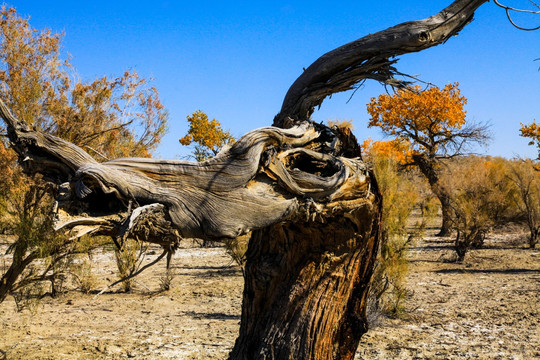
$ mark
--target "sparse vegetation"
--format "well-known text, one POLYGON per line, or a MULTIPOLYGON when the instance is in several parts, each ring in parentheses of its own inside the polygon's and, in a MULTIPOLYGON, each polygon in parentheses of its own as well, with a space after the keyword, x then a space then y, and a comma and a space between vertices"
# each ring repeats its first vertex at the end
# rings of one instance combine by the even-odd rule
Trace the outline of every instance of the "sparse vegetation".
POLYGON ((398 316, 402 313, 407 292, 406 281, 408 266, 407 254, 413 238, 408 228, 408 222, 418 197, 413 184, 405 172, 400 170, 400 151, 387 151, 394 148, 380 142, 370 144, 364 148, 366 156, 372 165, 377 176, 377 182, 384 197, 381 241, 378 261, 374 276, 371 295, 373 300, 375 311, 381 311, 387 314, 398 316))
POLYGON ((118 272, 119 279, 126 279, 121 282, 124 291, 129 292, 132 288, 134 279, 130 277, 140 269, 145 258, 145 254, 149 245, 140 241, 130 239, 126 239, 121 245, 120 248, 115 248, 115 256, 118 272))
POLYGON ((516 208, 513 200, 515 189, 508 177, 509 161, 501 158, 469 156, 449 163, 441 181, 445 190, 449 194, 453 218, 453 227, 456 231, 455 246, 458 261, 463 261, 465 256, 469 249, 482 247, 486 236, 493 228, 516 220, 516 208))
POLYGON ((78 284, 80 291, 87 294, 96 288, 98 281, 97 277, 92 271, 92 265, 89 260, 85 258, 79 263, 73 266, 72 269, 75 279, 78 284))

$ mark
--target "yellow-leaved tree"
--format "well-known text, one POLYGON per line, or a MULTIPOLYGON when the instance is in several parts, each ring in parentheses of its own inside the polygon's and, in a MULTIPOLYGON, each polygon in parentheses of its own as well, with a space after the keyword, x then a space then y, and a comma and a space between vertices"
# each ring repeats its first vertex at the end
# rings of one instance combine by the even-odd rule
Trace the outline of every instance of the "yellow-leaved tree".
POLYGON ((538 148, 539 154, 539 159, 540 157, 540 125, 537 124, 535 120, 533 122, 529 124, 525 124, 521 123, 520 134, 520 136, 527 138, 529 138, 529 145, 534 145, 538 148))
POLYGON ((470 143, 485 143, 488 139, 487 126, 467 123, 465 110, 466 98, 462 96, 458 87, 458 82, 441 88, 434 86, 422 91, 419 85, 411 88, 398 89, 393 95, 383 94, 376 98, 372 98, 366 107, 370 116, 369 127, 380 127, 385 135, 392 136, 399 141, 409 145, 410 161, 404 165, 416 166, 426 178, 433 192, 441 202, 442 213, 443 219, 439 235, 443 236, 449 233, 451 225, 451 213, 449 196, 440 185, 440 167, 443 160, 463 154, 470 143))
POLYGON ((223 130, 220 123, 215 119, 209 120, 208 115, 199 109, 192 114, 186 117, 189 123, 188 133, 183 137, 179 139, 180 143, 185 146, 195 143, 193 151, 194 158, 198 161, 204 161, 216 155, 224 146, 233 144, 236 141, 229 131, 223 130))
POLYGON ((368 137, 361 145, 363 158, 368 161, 372 161, 375 155, 392 158, 399 165, 405 165, 411 161, 412 151, 409 141, 397 138, 385 141, 375 141, 368 137))

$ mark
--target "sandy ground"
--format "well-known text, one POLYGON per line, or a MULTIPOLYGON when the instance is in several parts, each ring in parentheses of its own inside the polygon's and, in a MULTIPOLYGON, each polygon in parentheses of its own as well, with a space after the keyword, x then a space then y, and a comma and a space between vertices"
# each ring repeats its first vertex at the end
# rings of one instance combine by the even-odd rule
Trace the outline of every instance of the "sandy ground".
MULTIPOLYGON (((121 293, 119 287, 97 297, 72 290, 56 298, 44 298, 36 309, 17 312, 14 301, 11 297, 0 305, 0 359, 225 359, 233 344, 239 327, 242 287, 242 275, 221 248, 206 249, 188 247, 179 250, 174 257, 172 289, 160 293, 160 279, 165 273, 165 264, 158 264, 139 277, 132 293, 121 293)), ((485 249, 473 251, 463 264, 448 262, 453 256, 450 242, 434 238, 423 239, 412 249, 408 286, 411 292, 403 319, 391 319, 379 316, 361 342, 356 359, 540 359, 540 252, 524 248, 523 242, 514 241, 512 236, 489 237, 485 249)), ((101 281, 95 290, 102 289, 108 281, 115 280, 113 256, 107 252, 93 255, 94 272, 101 281)), ((149 256, 149 261, 157 255, 149 256)))

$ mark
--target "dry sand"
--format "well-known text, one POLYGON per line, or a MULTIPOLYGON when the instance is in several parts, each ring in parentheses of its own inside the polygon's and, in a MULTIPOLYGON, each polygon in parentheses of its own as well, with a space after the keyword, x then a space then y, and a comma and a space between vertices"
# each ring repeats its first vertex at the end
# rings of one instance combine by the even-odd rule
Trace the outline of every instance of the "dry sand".
MULTIPOLYGON (((165 273, 165 264, 161 263, 149 269, 138 278, 133 293, 122 293, 118 287, 97 297, 73 289, 56 298, 44 298, 36 309, 17 312, 13 298, 9 297, 0 307, 0 359, 226 359, 238 332, 243 281, 240 270, 234 266, 222 248, 200 248, 188 246, 179 250, 174 257, 172 289, 159 293, 160 279, 165 273)), ((392 319, 379 316, 361 342, 356 359, 540 359, 540 251, 526 249, 522 240, 518 242, 515 235, 500 235, 488 238, 485 249, 472 251, 463 265, 447 262, 453 256, 451 242, 431 237, 421 240, 412 250, 408 287, 411 292, 403 319, 392 319)), ((92 258, 95 273, 100 280, 97 291, 115 279, 114 258, 111 253, 97 253, 92 258)), ((157 257, 157 253, 148 257, 148 262, 157 257)))

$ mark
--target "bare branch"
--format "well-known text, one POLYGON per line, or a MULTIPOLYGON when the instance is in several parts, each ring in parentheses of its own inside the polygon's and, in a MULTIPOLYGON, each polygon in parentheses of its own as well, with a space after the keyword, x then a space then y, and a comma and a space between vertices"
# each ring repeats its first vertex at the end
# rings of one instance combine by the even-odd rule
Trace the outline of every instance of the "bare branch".
POLYGON ((357 84, 366 79, 372 79, 387 85, 398 87, 406 86, 409 82, 395 78, 396 75, 403 75, 393 66, 397 61, 395 57, 406 53, 417 52, 439 44, 443 43, 456 34, 472 20, 475 10, 488 0, 458 0, 437 14, 426 19, 404 23, 364 37, 329 52, 320 57, 300 75, 287 92, 280 112, 274 119, 274 125, 286 128, 292 126, 295 121, 302 120, 308 120, 316 107, 320 106, 325 98, 335 93, 354 89, 357 84))
POLYGON ((164 249, 164 251, 153 261, 147 264, 138 270, 123 278, 118 280, 107 286, 94 296, 93 300, 94 300, 99 296, 109 289, 122 282, 126 281, 135 277, 141 273, 148 268, 154 265, 162 259, 170 250, 166 249, 164 249))
POLYGON ((112 160, 110 159, 103 154, 97 150, 87 145, 83 146, 87 149, 91 150, 92 151, 101 157, 106 161, 112 160))
POLYGON ((132 124, 134 120, 132 119, 116 127, 110 128, 97 132, 88 135, 83 138, 82 141, 85 141, 82 146, 87 146, 85 145, 89 143, 95 138, 110 132, 122 129, 127 127, 132 124))
MULTIPOLYGON (((515 27, 520 30, 527 31, 534 31, 540 29, 540 25, 536 27, 532 28, 525 28, 518 25, 514 22, 510 14, 510 11, 525 13, 536 14, 540 14, 540 10, 536 11, 532 10, 519 9, 511 7, 501 4, 498 0, 494 0, 494 3, 498 6, 504 9, 505 9, 507 17, 511 24, 515 27)), ((531 1, 531 3, 535 6, 540 8, 538 5, 531 1)))
MULTIPOLYGON (((539 14, 540 14, 540 10, 538 11, 531 10, 519 9, 511 7, 501 4, 498 0, 494 0, 494 3, 498 6, 506 10, 511 11, 526 13, 539 14)), ((531 1, 530 1, 532 4, 540 9, 540 6, 535 3, 531 1)))

